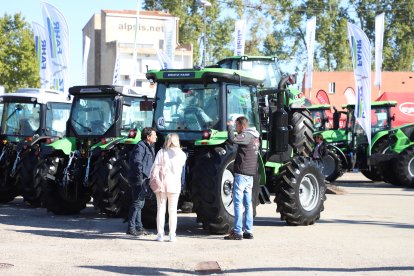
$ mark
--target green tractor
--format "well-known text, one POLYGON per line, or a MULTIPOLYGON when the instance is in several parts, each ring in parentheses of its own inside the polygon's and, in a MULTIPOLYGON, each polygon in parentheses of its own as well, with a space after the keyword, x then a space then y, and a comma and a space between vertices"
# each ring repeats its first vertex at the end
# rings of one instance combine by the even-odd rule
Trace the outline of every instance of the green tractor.
POLYGON ((40 199, 41 189, 39 184, 33 182, 33 176, 39 168, 36 165, 40 158, 39 154, 41 146, 63 137, 65 133, 64 124, 69 116, 69 112, 71 103, 67 96, 58 91, 33 88, 21 88, 14 93, 0 94, 1 115, 0 138, 1 142, 0 149, 0 203, 6 203, 13 200, 18 195, 23 195, 24 201, 35 207, 40 206, 40 199))
POLYGON ((147 96, 138 94, 129 88, 120 86, 104 85, 100 86, 77 86, 69 88, 69 92, 73 97, 73 101, 69 119, 66 125, 66 138, 57 141, 42 147, 41 151, 42 157, 41 168, 34 181, 40 181, 43 189, 42 205, 55 214, 70 214, 77 213, 84 209, 92 196, 94 206, 104 213, 111 216, 126 216, 131 200, 131 193, 127 178, 129 154, 134 146, 140 139, 140 129, 151 124, 152 116, 152 101, 149 101, 147 96))
POLYGON ((384 180, 391 183, 405 185, 410 185, 409 176, 413 174, 413 170, 409 156, 414 138, 414 124, 400 126, 396 128, 392 128, 391 123, 394 118, 391 114, 391 107, 395 107, 397 103, 393 101, 381 101, 371 103, 371 147, 368 149, 368 142, 365 134, 361 127, 355 121, 354 113, 355 105, 351 104, 342 107, 347 110, 347 120, 345 129, 334 129, 321 132, 331 151, 339 157, 341 161, 327 178, 335 180, 337 171, 346 170, 359 169, 363 175, 374 181, 380 181, 384 180), (402 160, 399 154, 406 156, 403 162, 408 163, 399 168, 391 169, 393 161, 402 160), (398 171, 403 171, 406 173, 395 173, 398 171))
MULTIPOLYGON (((209 67, 225 68, 246 71, 253 76, 264 79, 263 84, 257 89, 265 91, 277 88, 282 79, 286 79, 284 103, 283 107, 288 115, 288 123, 291 128, 289 131, 289 145, 297 155, 311 156, 314 141, 313 136, 313 124, 310 112, 306 107, 311 104, 299 89, 294 85, 296 82, 296 75, 285 76, 280 69, 275 57, 261 56, 232 56, 219 61, 214 65, 209 67)), ((261 107, 265 112, 260 112, 261 120, 265 126, 268 122, 268 117, 267 113, 269 105, 269 101, 272 95, 268 95, 259 99, 261 107)))
POLYGON ((310 225, 319 219, 324 206, 326 188, 324 178, 317 165, 309 157, 295 156, 289 142, 289 130, 288 115, 284 107, 285 95, 289 93, 287 86, 288 78, 284 78, 272 89, 257 89, 264 80, 252 76, 249 72, 238 70, 219 68, 206 68, 202 69, 148 71, 146 75, 149 81, 157 84, 154 118, 154 125, 159 135, 158 148, 162 143, 163 137, 171 132, 178 133, 184 151, 188 154, 186 166, 186 185, 180 197, 180 203, 191 201, 199 222, 212 233, 223 234, 229 231, 234 221, 234 210, 232 196, 232 187, 234 179, 233 168, 237 146, 230 144, 227 140, 226 121, 243 115, 249 119, 250 125, 262 133, 262 144, 260 154, 258 155, 259 165, 253 188, 253 210, 256 215, 256 205, 270 203, 269 189, 276 194, 277 212, 281 213, 281 219, 292 225, 310 225), (258 104, 267 99, 267 110, 258 104), (267 116, 268 120, 260 120, 267 116))

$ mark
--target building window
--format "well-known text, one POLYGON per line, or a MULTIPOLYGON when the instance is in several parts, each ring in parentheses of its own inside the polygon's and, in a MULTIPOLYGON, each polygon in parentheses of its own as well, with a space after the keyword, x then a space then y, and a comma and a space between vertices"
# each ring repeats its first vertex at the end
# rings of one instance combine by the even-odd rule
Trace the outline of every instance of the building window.
POLYGON ((142 87, 142 81, 140 80, 136 80, 135 85, 135 87, 142 87))
POLYGON ((162 50, 164 49, 164 40, 159 40, 159 49, 162 50))
POLYGON ((331 94, 335 94, 335 82, 331 82, 330 84, 329 82, 329 93, 331 94))

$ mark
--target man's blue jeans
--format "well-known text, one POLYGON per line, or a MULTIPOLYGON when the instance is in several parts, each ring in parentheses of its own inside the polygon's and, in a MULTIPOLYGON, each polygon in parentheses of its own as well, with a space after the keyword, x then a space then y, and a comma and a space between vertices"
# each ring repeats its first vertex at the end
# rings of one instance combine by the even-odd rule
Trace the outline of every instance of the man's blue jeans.
POLYGON ((143 209, 145 202, 145 196, 146 195, 142 196, 142 185, 138 185, 134 182, 131 186, 132 190, 132 200, 129 212, 128 219, 128 229, 132 230, 137 229, 135 230, 139 230, 143 229, 143 226, 141 218, 142 209, 143 209))
POLYGON ((241 235, 243 232, 243 205, 244 207, 244 228, 247 233, 252 233, 253 229, 253 217, 252 196, 253 180, 253 176, 248 176, 239 174, 235 174, 233 189, 233 201, 234 205, 235 221, 234 232, 241 235))

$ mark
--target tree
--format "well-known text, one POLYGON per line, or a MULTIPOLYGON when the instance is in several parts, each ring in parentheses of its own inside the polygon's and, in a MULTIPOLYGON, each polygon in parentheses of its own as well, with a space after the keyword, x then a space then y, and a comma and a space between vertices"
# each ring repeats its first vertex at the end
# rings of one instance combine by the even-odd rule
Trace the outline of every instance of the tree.
POLYGON ((3 18, 0 18, 0 84, 5 86, 6 91, 14 91, 18 88, 25 87, 39 87, 39 70, 34 48, 33 35, 30 27, 19 12, 13 16, 5 14, 3 18))
POLYGON ((367 35, 373 46, 375 41, 375 16, 384 12, 385 14, 385 24, 383 52, 383 71, 414 71, 414 0, 387 0, 383 1, 367 0, 352 0, 361 27, 367 35))
MULTIPOLYGON (((203 35, 203 29, 204 21, 203 8, 202 4, 197 4, 197 1, 191 0, 144 0, 144 10, 167 10, 170 14, 179 18, 179 44, 192 44, 194 51, 194 61, 197 62, 200 58, 200 41, 203 35)), ((227 16, 221 17, 220 3, 216 0, 208 0, 212 5, 206 8, 207 57, 207 61, 211 63, 216 61, 223 57, 227 56, 231 52, 228 45, 232 40, 231 29, 234 28, 234 21, 227 16)))

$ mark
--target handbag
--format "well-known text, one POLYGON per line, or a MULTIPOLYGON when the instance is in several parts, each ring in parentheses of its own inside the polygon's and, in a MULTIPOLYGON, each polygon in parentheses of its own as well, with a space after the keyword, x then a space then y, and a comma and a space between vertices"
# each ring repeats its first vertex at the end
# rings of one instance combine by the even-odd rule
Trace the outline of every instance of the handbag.
POLYGON ((155 165, 157 166, 153 166, 153 167, 150 174, 149 185, 151 189, 154 193, 157 193, 162 191, 164 187, 164 182, 163 184, 164 178, 164 173, 163 168, 164 158, 162 158, 161 166, 155 165))

